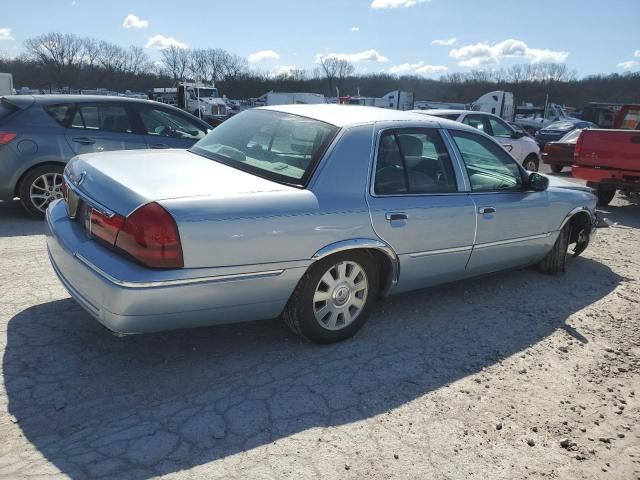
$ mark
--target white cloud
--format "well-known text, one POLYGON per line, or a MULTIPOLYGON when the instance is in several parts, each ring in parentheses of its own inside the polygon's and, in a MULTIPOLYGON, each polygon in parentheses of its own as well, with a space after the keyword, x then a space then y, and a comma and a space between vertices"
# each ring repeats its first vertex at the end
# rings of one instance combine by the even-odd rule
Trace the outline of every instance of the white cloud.
POLYGON ((508 39, 493 45, 486 43, 479 43, 472 45, 467 45, 451 50, 449 54, 450 57, 458 60, 460 66, 469 67, 477 67, 485 65, 498 64, 505 58, 516 58, 518 57, 528 59, 531 63, 546 62, 561 63, 565 61, 570 53, 563 51, 555 51, 547 49, 540 49, 530 48, 524 41, 508 39))
POLYGON ((0 28, 0 41, 5 40, 14 40, 14 38, 12 35, 12 29, 10 28, 0 28))
POLYGON ((640 57, 640 50, 636 50, 635 52, 634 50, 634 56, 636 57, 640 57))
POLYGON ((133 28, 148 28, 148 21, 144 20, 133 14, 128 14, 124 20, 122 24, 123 27, 128 29, 133 28))
POLYGON ((632 60, 628 61, 625 61, 617 64, 618 67, 624 70, 630 70, 634 69, 639 66, 640 66, 640 63, 636 61, 632 60))
POLYGON ((399 8, 401 7, 406 8, 414 6, 420 3, 425 3, 431 0, 373 0, 371 4, 371 8, 377 9, 394 8, 399 8))
POLYGON ((350 54, 342 53, 316 54, 316 63, 319 63, 323 59, 327 59, 334 58, 348 61, 354 63, 365 61, 369 61, 381 63, 387 62, 388 58, 382 55, 373 49, 350 54))
POLYGON ((351 32, 359 32, 360 30, 361 29, 357 26, 353 26, 352 28, 351 26, 351 32))
POLYGON ((455 45, 457 41, 458 40, 454 37, 445 40, 444 39, 434 40, 430 43, 433 45, 450 46, 451 46, 455 45))
POLYGON ((272 50, 263 50, 250 54, 248 57, 248 61, 251 63, 256 63, 264 60, 271 59, 276 60, 280 58, 280 55, 276 52, 272 50))
POLYGON ((408 63, 397 65, 390 68, 389 72, 393 74, 415 74, 428 75, 442 73, 446 72, 448 69, 448 67, 440 65, 429 65, 422 61, 412 64, 408 63))
POLYGON ((145 45, 145 48, 154 49, 164 49, 168 48, 172 46, 179 48, 188 48, 188 45, 172 37, 166 37, 162 35, 158 34, 150 38, 145 45))

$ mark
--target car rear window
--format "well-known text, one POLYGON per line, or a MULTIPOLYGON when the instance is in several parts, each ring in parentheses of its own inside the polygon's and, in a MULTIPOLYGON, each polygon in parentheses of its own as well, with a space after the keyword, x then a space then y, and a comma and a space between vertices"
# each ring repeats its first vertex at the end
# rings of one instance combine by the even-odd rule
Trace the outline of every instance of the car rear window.
POLYGON ((48 105, 43 108, 57 123, 64 127, 68 126, 69 118, 71 112, 72 104, 61 104, 59 105, 48 105))
POLYGON ((192 147, 191 151, 211 159, 265 178, 283 183, 304 187, 317 162, 337 132, 337 127, 312 119, 290 114, 266 110, 247 110, 225 121, 192 147))
POLYGON ((7 101, 1 98, 0 103, 0 121, 4 120, 6 118, 19 109, 7 101))

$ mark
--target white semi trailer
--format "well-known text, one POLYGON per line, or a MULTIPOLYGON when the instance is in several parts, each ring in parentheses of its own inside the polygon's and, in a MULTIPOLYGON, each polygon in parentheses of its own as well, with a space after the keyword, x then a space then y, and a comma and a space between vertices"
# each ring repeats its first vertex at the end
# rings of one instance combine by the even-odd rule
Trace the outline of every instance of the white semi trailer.
POLYGON ((0 73, 0 96, 8 95, 12 95, 14 93, 13 88, 13 79, 12 74, 6 73, 0 73))

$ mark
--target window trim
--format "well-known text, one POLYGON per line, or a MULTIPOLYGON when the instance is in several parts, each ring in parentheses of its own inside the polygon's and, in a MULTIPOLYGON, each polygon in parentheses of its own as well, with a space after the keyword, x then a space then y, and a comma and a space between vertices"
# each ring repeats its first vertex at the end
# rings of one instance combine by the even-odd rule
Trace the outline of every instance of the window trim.
MULTIPOLYGON (((382 127, 374 134, 373 139, 375 143, 372 149, 371 169, 369 173, 369 185, 368 192, 371 197, 376 198, 415 197, 448 196, 451 195, 468 195, 466 173, 461 167, 457 153, 452 150, 451 142, 447 136, 447 130, 436 126, 426 126, 422 124, 407 123, 399 126, 394 126, 382 127), (384 134, 392 130, 397 137, 397 131, 402 129, 421 130, 431 130, 439 134, 446 151, 447 150, 456 181, 456 191, 450 192, 415 193, 383 194, 377 194, 375 191, 375 179, 381 140, 384 134)), ((404 163, 404 154, 402 157, 404 163)))
POLYGON ((512 194, 517 193, 518 194, 532 190, 525 189, 527 181, 527 171, 503 148, 499 142, 492 137, 472 127, 468 126, 472 131, 456 128, 450 128, 446 133, 449 138, 451 146, 455 151, 461 164, 463 174, 465 178, 465 182, 468 189, 466 193, 474 195, 512 194), (465 162, 456 142, 449 130, 452 131, 465 133, 488 139, 503 150, 504 152, 516 166, 520 174, 521 184, 521 188, 517 190, 503 190, 473 191, 465 162))

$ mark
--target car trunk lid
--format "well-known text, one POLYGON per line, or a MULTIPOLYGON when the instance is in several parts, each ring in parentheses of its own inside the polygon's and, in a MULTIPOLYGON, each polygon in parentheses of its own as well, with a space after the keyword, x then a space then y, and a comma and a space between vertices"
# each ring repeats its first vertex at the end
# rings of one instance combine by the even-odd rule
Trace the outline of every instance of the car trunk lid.
POLYGON ((139 207, 150 202, 180 198, 206 196, 226 198, 252 193, 295 190, 295 188, 261 178, 184 150, 146 151, 108 152, 76 156, 66 167, 65 176, 71 187, 89 202, 97 206, 126 217, 139 207))

